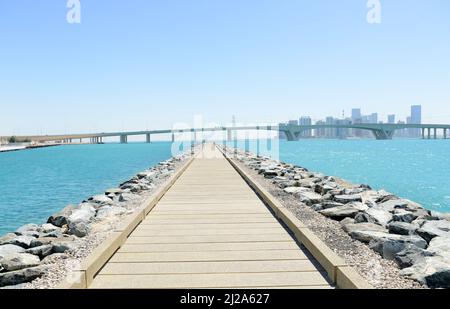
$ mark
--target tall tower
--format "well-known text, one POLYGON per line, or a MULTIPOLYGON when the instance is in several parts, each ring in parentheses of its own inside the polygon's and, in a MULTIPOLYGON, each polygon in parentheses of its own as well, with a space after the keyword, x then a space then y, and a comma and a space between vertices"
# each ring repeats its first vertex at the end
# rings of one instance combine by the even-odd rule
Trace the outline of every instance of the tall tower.
MULTIPOLYGON (((410 123, 413 124, 421 124, 422 122, 422 106, 420 105, 412 105, 411 108, 411 112, 410 123)), ((420 129, 414 129, 416 128, 412 129, 411 130, 411 137, 419 137, 421 134, 420 129)))

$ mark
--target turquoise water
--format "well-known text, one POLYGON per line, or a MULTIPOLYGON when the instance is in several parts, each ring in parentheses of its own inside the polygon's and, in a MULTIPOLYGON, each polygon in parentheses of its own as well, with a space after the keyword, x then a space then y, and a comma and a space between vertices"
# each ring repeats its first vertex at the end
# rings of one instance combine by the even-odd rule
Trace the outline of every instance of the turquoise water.
POLYGON ((52 214, 70 203, 77 204, 90 196, 101 193, 108 188, 116 186, 141 171, 171 157, 171 142, 156 142, 150 144, 140 143, 92 145, 84 145, 62 146, 5 153, 0 153, 0 234, 13 231, 20 226, 27 223, 43 223, 52 214))
MULTIPOLYGON (((6 153, 0 153, 0 235, 9 232, 26 223, 42 223, 52 214, 70 203, 77 204, 89 196, 101 193, 106 189, 114 187, 141 171, 171 157, 171 145, 168 141, 149 144, 142 143, 64 146, 6 153)), ((428 209, 450 212, 450 140, 397 140, 387 141, 365 140, 304 140, 296 142, 281 141, 279 147, 279 156, 282 161, 293 163, 324 174, 338 176, 352 182, 369 184, 375 189, 383 188, 400 196, 419 202, 428 209)), ((249 148, 254 150, 256 144, 253 140, 249 148)), ((239 147, 245 148, 242 142, 239 147)))
MULTIPOLYGON (((450 213, 450 140, 399 140, 382 141, 374 140, 303 140, 295 142, 280 141, 279 147, 280 151, 279 160, 286 162, 296 164, 312 171, 338 176, 351 182, 368 184, 375 189, 384 189, 402 197, 410 199, 420 203, 427 209, 450 213)), ((255 149, 255 141, 251 142, 250 149, 255 149)), ((241 148, 246 147, 240 143, 241 148)))

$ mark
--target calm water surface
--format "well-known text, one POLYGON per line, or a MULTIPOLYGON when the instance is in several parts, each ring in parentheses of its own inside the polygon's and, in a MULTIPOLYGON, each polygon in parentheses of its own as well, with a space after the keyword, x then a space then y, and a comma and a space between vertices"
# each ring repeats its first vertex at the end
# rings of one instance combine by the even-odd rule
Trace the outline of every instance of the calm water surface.
MULTIPOLYGON (((354 183, 361 183, 368 184, 375 189, 385 189, 398 195, 418 202, 428 209, 444 212, 450 212, 450 140, 414 140, 400 139, 383 141, 373 140, 303 140, 295 142, 280 141, 279 147, 280 151, 280 160, 305 167, 312 171, 321 172, 327 175, 335 175, 354 183)), ((255 147, 254 141, 249 147, 255 147)), ((240 147, 245 148, 241 143, 240 147)))
MULTIPOLYGON (((7 153, 0 153, 0 234, 15 230, 19 226, 30 222, 41 223, 50 215, 70 203, 76 204, 92 195, 102 193, 105 189, 116 186, 141 171, 171 157, 171 144, 163 142, 148 144, 142 143, 65 146, 7 153)), ((375 189, 383 188, 398 195, 419 202, 429 209, 450 212, 450 140, 395 140, 387 141, 365 140, 304 140, 296 142, 280 141, 280 160, 293 163, 324 174, 338 176, 352 182, 369 184, 375 189)), ((250 147, 254 147, 256 143, 252 141, 250 147)), ((240 147, 244 148, 243 142, 240 147)))
POLYGON ((161 142, 156 142, 151 144, 141 143, 93 145, 82 145, 62 146, 5 153, 0 153, 0 235, 9 232, 26 223, 42 223, 53 213, 70 203, 77 204, 87 197, 104 192, 108 188, 116 186, 141 171, 171 157, 171 143, 161 142))

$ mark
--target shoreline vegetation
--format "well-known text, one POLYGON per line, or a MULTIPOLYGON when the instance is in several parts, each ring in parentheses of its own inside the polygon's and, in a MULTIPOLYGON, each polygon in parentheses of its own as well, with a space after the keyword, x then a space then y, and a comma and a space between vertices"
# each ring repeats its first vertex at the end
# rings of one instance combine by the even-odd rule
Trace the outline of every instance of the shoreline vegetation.
POLYGON ((171 177, 191 155, 190 152, 175 156, 152 167, 136 175, 116 188, 106 190, 103 194, 93 196, 77 205, 70 205, 49 217, 46 223, 40 225, 31 223, 18 228, 15 232, 0 236, 0 288, 17 289, 31 289, 56 288, 67 279, 68 274, 79 267, 81 262, 113 232, 116 227, 139 209, 148 197, 171 177))
POLYGON ((225 152, 247 170, 302 221, 310 228, 328 245, 351 265, 376 288, 450 288, 450 213, 440 213, 428 210, 417 203, 397 196, 384 190, 374 191, 367 185, 354 185, 337 177, 311 172, 304 168, 246 152, 225 146, 225 152))

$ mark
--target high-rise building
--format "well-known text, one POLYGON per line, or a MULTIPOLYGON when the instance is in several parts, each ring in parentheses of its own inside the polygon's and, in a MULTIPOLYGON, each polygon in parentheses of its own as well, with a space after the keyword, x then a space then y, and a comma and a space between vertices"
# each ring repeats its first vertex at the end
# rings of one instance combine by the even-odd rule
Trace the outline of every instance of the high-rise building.
POLYGON ((388 115, 388 124, 395 124, 395 116, 393 113, 392 115, 388 115))
MULTIPOLYGON (((422 109, 421 105, 413 105, 411 106, 411 110, 410 123, 413 124, 421 124, 422 122, 422 109)), ((420 128, 412 128, 411 127, 410 132, 411 137, 419 137, 421 136, 421 132, 420 128)))
POLYGON ((361 110, 360 108, 354 108, 352 109, 352 113, 351 117, 352 121, 356 121, 362 117, 361 110))
MULTIPOLYGON (((279 136, 278 134, 279 139, 287 139, 287 137, 285 133, 286 132, 279 131, 279 136)), ((279 123, 279 126, 283 126, 287 124, 285 123, 279 123)))
MULTIPOLYGON (((315 131, 315 137, 318 138, 322 138, 326 136, 326 129, 324 128, 317 128, 315 131)), ((323 125, 327 124, 322 120, 320 120, 316 122, 316 125, 323 125)))
MULTIPOLYGON (((362 123, 362 118, 361 109, 359 108, 353 108, 352 111, 351 120, 353 124, 358 124, 362 123)), ((351 130, 351 135, 357 137, 361 137, 362 135, 362 131, 358 129, 355 129, 351 130)))
MULTIPOLYGON (((311 118, 307 116, 304 116, 299 119, 299 124, 305 126, 309 126, 313 123, 312 122, 311 118)), ((309 129, 304 131, 299 135, 302 137, 308 138, 312 137, 312 131, 313 130, 309 129)))
POLYGON ((372 113, 369 117, 369 122, 372 123, 376 123, 374 124, 378 123, 378 113, 372 113))
MULTIPOLYGON (((336 128, 326 128, 325 132, 325 136, 328 138, 335 138, 337 136, 337 132, 336 128)), ((326 118, 326 124, 329 125, 333 125, 335 124, 335 120, 332 116, 326 118)))
POLYGON ((298 120, 289 120, 288 123, 290 125, 298 125, 298 120))

